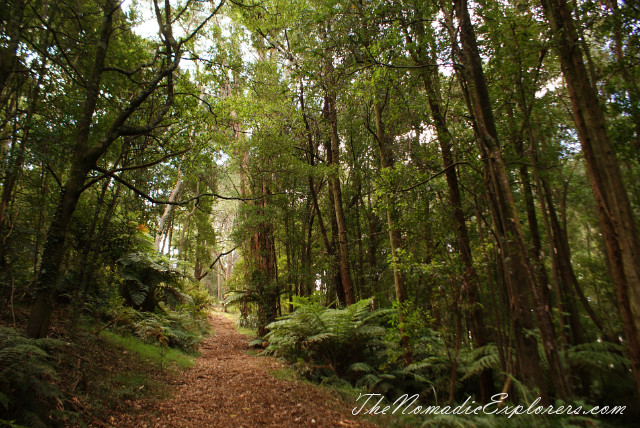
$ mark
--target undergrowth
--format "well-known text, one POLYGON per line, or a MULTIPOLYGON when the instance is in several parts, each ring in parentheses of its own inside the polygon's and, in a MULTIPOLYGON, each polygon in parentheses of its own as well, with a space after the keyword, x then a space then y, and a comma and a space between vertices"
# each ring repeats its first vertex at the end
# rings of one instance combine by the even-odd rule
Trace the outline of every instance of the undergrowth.
POLYGON ((0 326, 0 425, 26 424, 32 427, 43 427, 48 425, 54 416, 55 411, 59 412, 63 409, 61 405, 62 391, 55 385, 58 375, 54 367, 51 351, 64 345, 62 341, 51 339, 29 339, 13 328, 0 326))
POLYGON ((55 338, 31 339, 18 330, 0 325, 0 426, 33 427, 104 425, 115 412, 134 412, 130 401, 142 398, 164 397, 167 393, 166 383, 177 371, 191 367, 197 356, 197 345, 208 331, 205 317, 191 317, 186 309, 171 310, 165 307, 154 313, 141 314, 131 308, 122 308, 120 313, 126 313, 132 322, 124 322, 122 317, 104 324, 86 318, 71 336, 66 333, 62 319, 54 321, 55 338))
MULTIPOLYGON (((263 354, 279 356, 292 365, 303 378, 335 388, 374 394, 390 405, 405 394, 419 396, 416 406, 449 405, 453 407, 467 398, 479 401, 475 377, 486 368, 493 369, 496 385, 503 381, 505 374, 501 372, 497 347, 492 344, 479 348, 460 348, 455 367, 441 335, 429 328, 429 321, 416 314, 407 314, 403 327, 409 336, 414 358, 412 364, 405 366, 401 357, 397 308, 370 310, 370 300, 364 300, 343 309, 329 309, 306 298, 295 298, 295 311, 268 325, 269 332, 265 338, 269 344, 263 354), (452 371, 456 373, 454 385, 450 383, 452 371)), ((555 402, 555 407, 571 405, 574 410, 578 405, 587 410, 596 405, 627 405, 624 417, 598 418, 564 414, 551 416, 527 415, 497 416, 480 412, 476 415, 413 415, 397 413, 401 424, 405 423, 415 426, 450 426, 469 427, 482 426, 515 427, 608 426, 632 421, 634 410, 629 403, 606 403, 608 391, 629 381, 629 361, 623 356, 620 345, 605 343, 590 343, 568 349, 568 361, 572 369, 587 369, 598 378, 589 401, 555 402)), ((538 396, 510 375, 512 385, 505 405, 523 405, 538 396)))
POLYGON ((145 342, 139 338, 131 336, 121 336, 108 330, 100 334, 106 340, 114 345, 119 346, 123 348, 142 361, 147 361, 156 364, 161 370, 174 365, 179 368, 184 369, 190 368, 194 364, 195 358, 193 354, 187 354, 183 351, 158 344, 150 344, 145 342))

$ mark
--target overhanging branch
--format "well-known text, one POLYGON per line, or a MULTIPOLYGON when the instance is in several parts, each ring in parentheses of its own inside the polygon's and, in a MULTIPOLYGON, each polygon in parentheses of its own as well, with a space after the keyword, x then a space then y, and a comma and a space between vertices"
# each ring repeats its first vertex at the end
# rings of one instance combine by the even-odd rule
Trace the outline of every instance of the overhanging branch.
POLYGON ((182 201, 175 201, 161 200, 154 198, 136 187, 113 172, 112 172, 100 167, 94 167, 93 169, 103 174, 104 177, 111 177, 131 190, 139 196, 154 204, 165 205, 172 205, 183 206, 195 200, 196 201, 204 197, 213 197, 218 199, 227 200, 250 201, 254 201, 263 199, 267 197, 277 195, 275 194, 264 195, 252 198, 229 196, 220 195, 214 192, 208 192, 202 193, 182 201))
POLYGON ((236 250, 239 246, 235 246, 235 247, 228 251, 219 254, 210 265, 208 270, 198 277, 197 279, 200 280, 207 276, 210 271, 212 270, 215 265, 220 259, 222 257, 231 253, 236 250))
MULTIPOLYGON (((136 165, 125 167, 118 168, 108 171, 102 175, 95 178, 90 181, 83 187, 83 191, 87 189, 96 183, 107 177, 112 177, 114 173, 125 171, 147 168, 158 164, 172 157, 178 156, 184 154, 190 150, 190 148, 188 148, 178 152, 170 153, 160 158, 150 162, 143 164, 136 165)), ((98 170, 98 167, 93 169, 98 170)))

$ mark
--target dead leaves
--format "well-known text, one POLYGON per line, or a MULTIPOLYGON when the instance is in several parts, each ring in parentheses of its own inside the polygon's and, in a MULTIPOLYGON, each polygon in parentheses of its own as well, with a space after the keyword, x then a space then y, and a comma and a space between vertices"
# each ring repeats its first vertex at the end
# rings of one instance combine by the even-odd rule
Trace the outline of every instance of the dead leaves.
POLYGON ((206 340, 201 347, 202 357, 198 359, 194 367, 173 382, 173 398, 159 402, 135 403, 134 406, 144 408, 138 415, 118 415, 110 421, 115 426, 193 427, 204 426, 231 427, 257 427, 264 426, 293 427, 306 426, 329 427, 375 427, 370 422, 345 419, 353 404, 340 402, 340 411, 328 404, 337 402, 327 392, 306 384, 272 378, 268 371, 283 367, 271 358, 250 356, 245 353, 248 348, 246 337, 236 332, 230 321, 221 316, 215 315, 211 317, 215 334, 206 340))

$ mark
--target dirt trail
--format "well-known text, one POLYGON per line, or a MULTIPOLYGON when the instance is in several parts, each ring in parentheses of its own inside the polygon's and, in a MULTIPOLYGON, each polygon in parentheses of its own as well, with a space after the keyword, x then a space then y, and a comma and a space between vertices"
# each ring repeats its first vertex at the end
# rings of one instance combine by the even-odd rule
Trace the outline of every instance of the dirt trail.
POLYGON ((191 369, 185 372, 176 380, 172 398, 161 401, 139 401, 132 404, 141 411, 134 415, 119 415, 110 422, 119 427, 247 427, 377 427, 367 421, 351 415, 350 411, 356 404, 344 401, 319 388, 300 382, 275 379, 268 373, 272 370, 280 369, 284 366, 274 359, 247 355, 247 338, 236 331, 231 321, 218 313, 211 316, 214 334, 205 340, 201 348, 202 355, 191 369))

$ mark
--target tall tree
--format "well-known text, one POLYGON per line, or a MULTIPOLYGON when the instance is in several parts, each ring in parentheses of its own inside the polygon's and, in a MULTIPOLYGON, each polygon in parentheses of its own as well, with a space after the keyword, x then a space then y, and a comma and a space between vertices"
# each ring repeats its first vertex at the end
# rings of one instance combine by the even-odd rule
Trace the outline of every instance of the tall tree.
MULTIPOLYGON (((396 200, 395 189, 398 183, 393 183, 391 188, 385 192, 387 219, 391 249, 391 262, 393 269, 394 283, 396 298, 398 302, 398 319, 400 326, 401 343, 403 348, 404 365, 409 365, 412 361, 412 353, 410 348, 409 339, 406 333, 405 320, 405 312, 407 308, 408 299, 406 282, 404 273, 400 266, 400 253, 403 249, 403 241, 400 228, 398 224, 400 215, 396 200)), ((378 145, 380 160, 380 164, 383 174, 392 175, 395 162, 393 154, 392 143, 392 136, 385 131, 382 115, 383 107, 381 100, 374 100, 374 111, 376 127, 376 138, 378 145)))
POLYGON ((484 74, 475 34, 466 0, 457 0, 454 4, 456 16, 460 24, 460 37, 466 80, 469 85, 469 92, 473 116, 477 125, 480 149, 485 161, 488 178, 488 190, 492 203, 492 213, 495 229, 498 237, 508 293, 513 302, 512 306, 515 328, 517 355, 521 374, 538 388, 544 401, 549 400, 540 362, 537 353, 537 340, 526 335, 526 331, 533 327, 530 311, 532 302, 542 337, 542 342, 549 365, 554 385, 560 397, 567 398, 572 395, 558 350, 549 309, 543 305, 528 254, 509 179, 502 155, 487 84, 484 74))
POLYGON ((69 174, 62 188, 53 219, 48 230, 41 261, 40 271, 36 285, 37 293, 35 302, 29 319, 28 334, 33 337, 45 337, 48 331, 60 266, 64 252, 69 222, 86 187, 86 182, 89 172, 97 168, 98 161, 118 138, 125 136, 146 135, 160 125, 174 101, 173 82, 173 75, 178 68, 182 56, 184 43, 192 38, 195 32, 178 41, 174 37, 172 29, 173 17, 169 0, 165 1, 163 10, 154 2, 162 43, 163 63, 137 90, 129 100, 111 120, 109 124, 101 123, 100 129, 107 129, 98 138, 92 130, 96 123, 96 108, 101 97, 104 73, 115 72, 133 75, 143 70, 145 65, 134 71, 122 70, 115 65, 108 65, 109 46, 115 34, 113 30, 115 19, 123 19, 119 3, 113 0, 107 0, 102 7, 102 17, 89 70, 86 75, 77 75, 78 79, 86 83, 81 115, 78 120, 69 174), (138 112, 151 96, 166 87, 164 102, 151 117, 141 125, 135 125, 129 120, 138 112))
POLYGON ((584 62, 582 49, 572 14, 565 0, 542 0, 542 6, 553 31, 553 37, 571 100, 574 120, 586 162, 588 174, 597 207, 608 259, 608 266, 615 285, 618 304, 623 323, 626 343, 632 362, 632 366, 637 390, 640 395, 640 240, 625 185, 622 179, 618 164, 609 139, 606 121, 595 86, 584 62))

